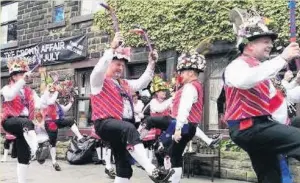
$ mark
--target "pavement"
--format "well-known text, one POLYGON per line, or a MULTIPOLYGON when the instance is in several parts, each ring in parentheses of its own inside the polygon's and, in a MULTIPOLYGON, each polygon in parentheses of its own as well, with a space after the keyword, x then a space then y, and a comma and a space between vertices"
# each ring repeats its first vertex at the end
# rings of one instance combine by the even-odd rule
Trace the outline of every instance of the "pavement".
MULTIPOLYGON (((58 161, 63 171, 58 172, 53 169, 52 165, 50 160, 48 160, 42 165, 38 164, 36 161, 31 163, 29 168, 28 175, 27 183, 113 183, 113 179, 109 179, 109 178, 104 172, 104 166, 102 165, 86 164, 88 165, 71 165, 64 161, 58 161)), ((0 183, 17 183, 16 174, 16 167, 17 163, 16 159, 8 159, 8 162, 0 162, 0 183)), ((133 166, 134 171, 131 179, 131 183, 150 183, 152 182, 144 171, 137 167, 133 166)), ((210 178, 208 177, 200 177, 197 176, 188 178, 184 177, 180 183, 211 183, 210 178)), ((214 183, 247 183, 240 181, 219 179, 215 179, 214 183)))

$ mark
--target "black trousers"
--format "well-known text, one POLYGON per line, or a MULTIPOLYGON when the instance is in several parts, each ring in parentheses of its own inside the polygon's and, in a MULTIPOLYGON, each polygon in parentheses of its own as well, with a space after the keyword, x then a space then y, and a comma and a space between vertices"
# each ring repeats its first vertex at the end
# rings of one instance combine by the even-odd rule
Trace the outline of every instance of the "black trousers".
MULTIPOLYGON (((196 132, 197 125, 196 124, 188 123, 189 127, 188 133, 186 134, 181 134, 182 138, 181 139, 178 143, 173 140, 166 148, 166 154, 170 155, 171 160, 172 168, 181 167, 183 166, 183 159, 182 155, 186 146, 188 143, 194 136, 196 132)), ((172 118, 169 116, 164 116, 160 117, 148 117, 146 120, 146 129, 157 128, 161 129, 163 131, 167 130, 168 126, 172 122, 172 118)), ((162 153, 156 153, 156 155, 160 155, 162 153)), ((161 162, 162 157, 159 157, 159 158, 161 162)))
POLYGON ((27 118, 19 117, 10 117, 4 121, 2 125, 4 130, 13 135, 16 137, 16 141, 17 157, 19 163, 22 164, 29 164, 31 152, 30 153, 30 148, 25 139, 23 135, 23 133, 27 131, 34 130, 34 123, 27 118))
POLYGON ((110 118, 111 119, 96 120, 94 125, 96 134, 100 136, 103 140, 108 142, 111 146, 112 150, 114 154, 116 166, 116 173, 118 177, 128 178, 132 177, 132 172, 131 163, 129 159, 129 153, 127 150, 128 147, 141 143, 140 136, 138 132, 133 123, 125 121, 118 120, 110 118))
POLYGON ((56 147, 58 132, 58 129, 60 129, 66 127, 70 127, 75 123, 74 119, 59 119, 57 120, 53 120, 56 124, 58 128, 57 127, 57 130, 53 131, 49 129, 49 122, 51 121, 46 121, 45 124, 45 128, 48 134, 49 138, 49 142, 52 147, 56 147))
POLYGON ((296 158, 298 160, 300 160, 300 130, 294 127, 284 125, 272 120, 271 118, 265 116, 259 117, 252 118, 253 126, 247 129, 243 130, 239 130, 239 122, 235 125, 229 127, 230 136, 232 140, 249 154, 252 164, 253 168, 256 173, 259 183, 281 183, 281 174, 280 167, 278 159, 278 154, 284 154, 288 156, 296 158))

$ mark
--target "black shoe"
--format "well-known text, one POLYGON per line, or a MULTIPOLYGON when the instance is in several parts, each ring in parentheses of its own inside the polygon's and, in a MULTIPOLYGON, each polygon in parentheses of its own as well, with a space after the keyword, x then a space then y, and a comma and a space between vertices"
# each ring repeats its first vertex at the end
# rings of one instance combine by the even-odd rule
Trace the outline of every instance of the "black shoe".
POLYGON ((54 169, 57 171, 61 171, 61 169, 58 163, 54 163, 56 164, 53 164, 54 169))
POLYGON ((95 161, 94 164, 101 164, 105 165, 105 163, 106 165, 105 160, 97 160, 99 161, 95 161))
POLYGON ((79 140, 77 141, 80 143, 84 143, 87 139, 88 138, 84 137, 79 140))
POLYGON ((105 168, 105 173, 112 179, 114 179, 116 175, 116 173, 114 169, 114 168, 109 169, 105 168))
POLYGON ((218 147, 218 146, 221 141, 223 137, 221 134, 217 134, 219 135, 215 135, 215 137, 213 137, 213 140, 209 146, 210 148, 214 148, 218 147))
POLYGON ((159 168, 155 168, 153 171, 151 176, 149 176, 153 182, 158 183, 169 183, 169 178, 175 173, 174 169, 170 168, 172 169, 167 170, 159 168))

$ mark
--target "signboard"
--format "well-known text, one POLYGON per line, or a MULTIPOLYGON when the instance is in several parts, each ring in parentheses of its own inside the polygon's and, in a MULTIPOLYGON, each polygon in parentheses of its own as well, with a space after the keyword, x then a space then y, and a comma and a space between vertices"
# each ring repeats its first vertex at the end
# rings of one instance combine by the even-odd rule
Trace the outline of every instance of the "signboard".
POLYGON ((31 45, 26 47, 13 50, 5 51, 1 52, 1 68, 6 68, 7 58, 14 57, 25 57, 32 61, 28 65, 34 65, 37 60, 35 57, 35 53, 38 52, 41 60, 41 64, 45 66, 46 65, 58 64, 63 63, 77 61, 86 59, 87 53, 87 40, 85 35, 83 36, 78 36, 64 39, 55 41, 44 42, 39 44, 31 45))

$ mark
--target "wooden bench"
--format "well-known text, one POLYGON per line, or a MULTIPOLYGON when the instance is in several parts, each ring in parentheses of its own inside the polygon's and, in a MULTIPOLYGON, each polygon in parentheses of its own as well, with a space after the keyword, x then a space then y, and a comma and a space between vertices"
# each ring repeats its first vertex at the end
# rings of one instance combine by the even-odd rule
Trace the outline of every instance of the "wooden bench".
POLYGON ((186 168, 187 170, 187 175, 188 179, 190 175, 190 172, 193 177, 194 175, 194 163, 196 160, 209 162, 211 167, 210 169, 211 173, 211 181, 214 182, 215 170, 215 161, 219 162, 218 163, 218 166, 219 176, 221 171, 220 160, 220 146, 219 146, 216 148, 210 148, 203 142, 198 139, 195 140, 197 141, 192 142, 192 141, 189 143, 194 143, 196 147, 195 152, 193 153, 185 153, 183 159, 183 173, 186 168), (187 166, 187 167, 184 166, 188 165, 187 166))

